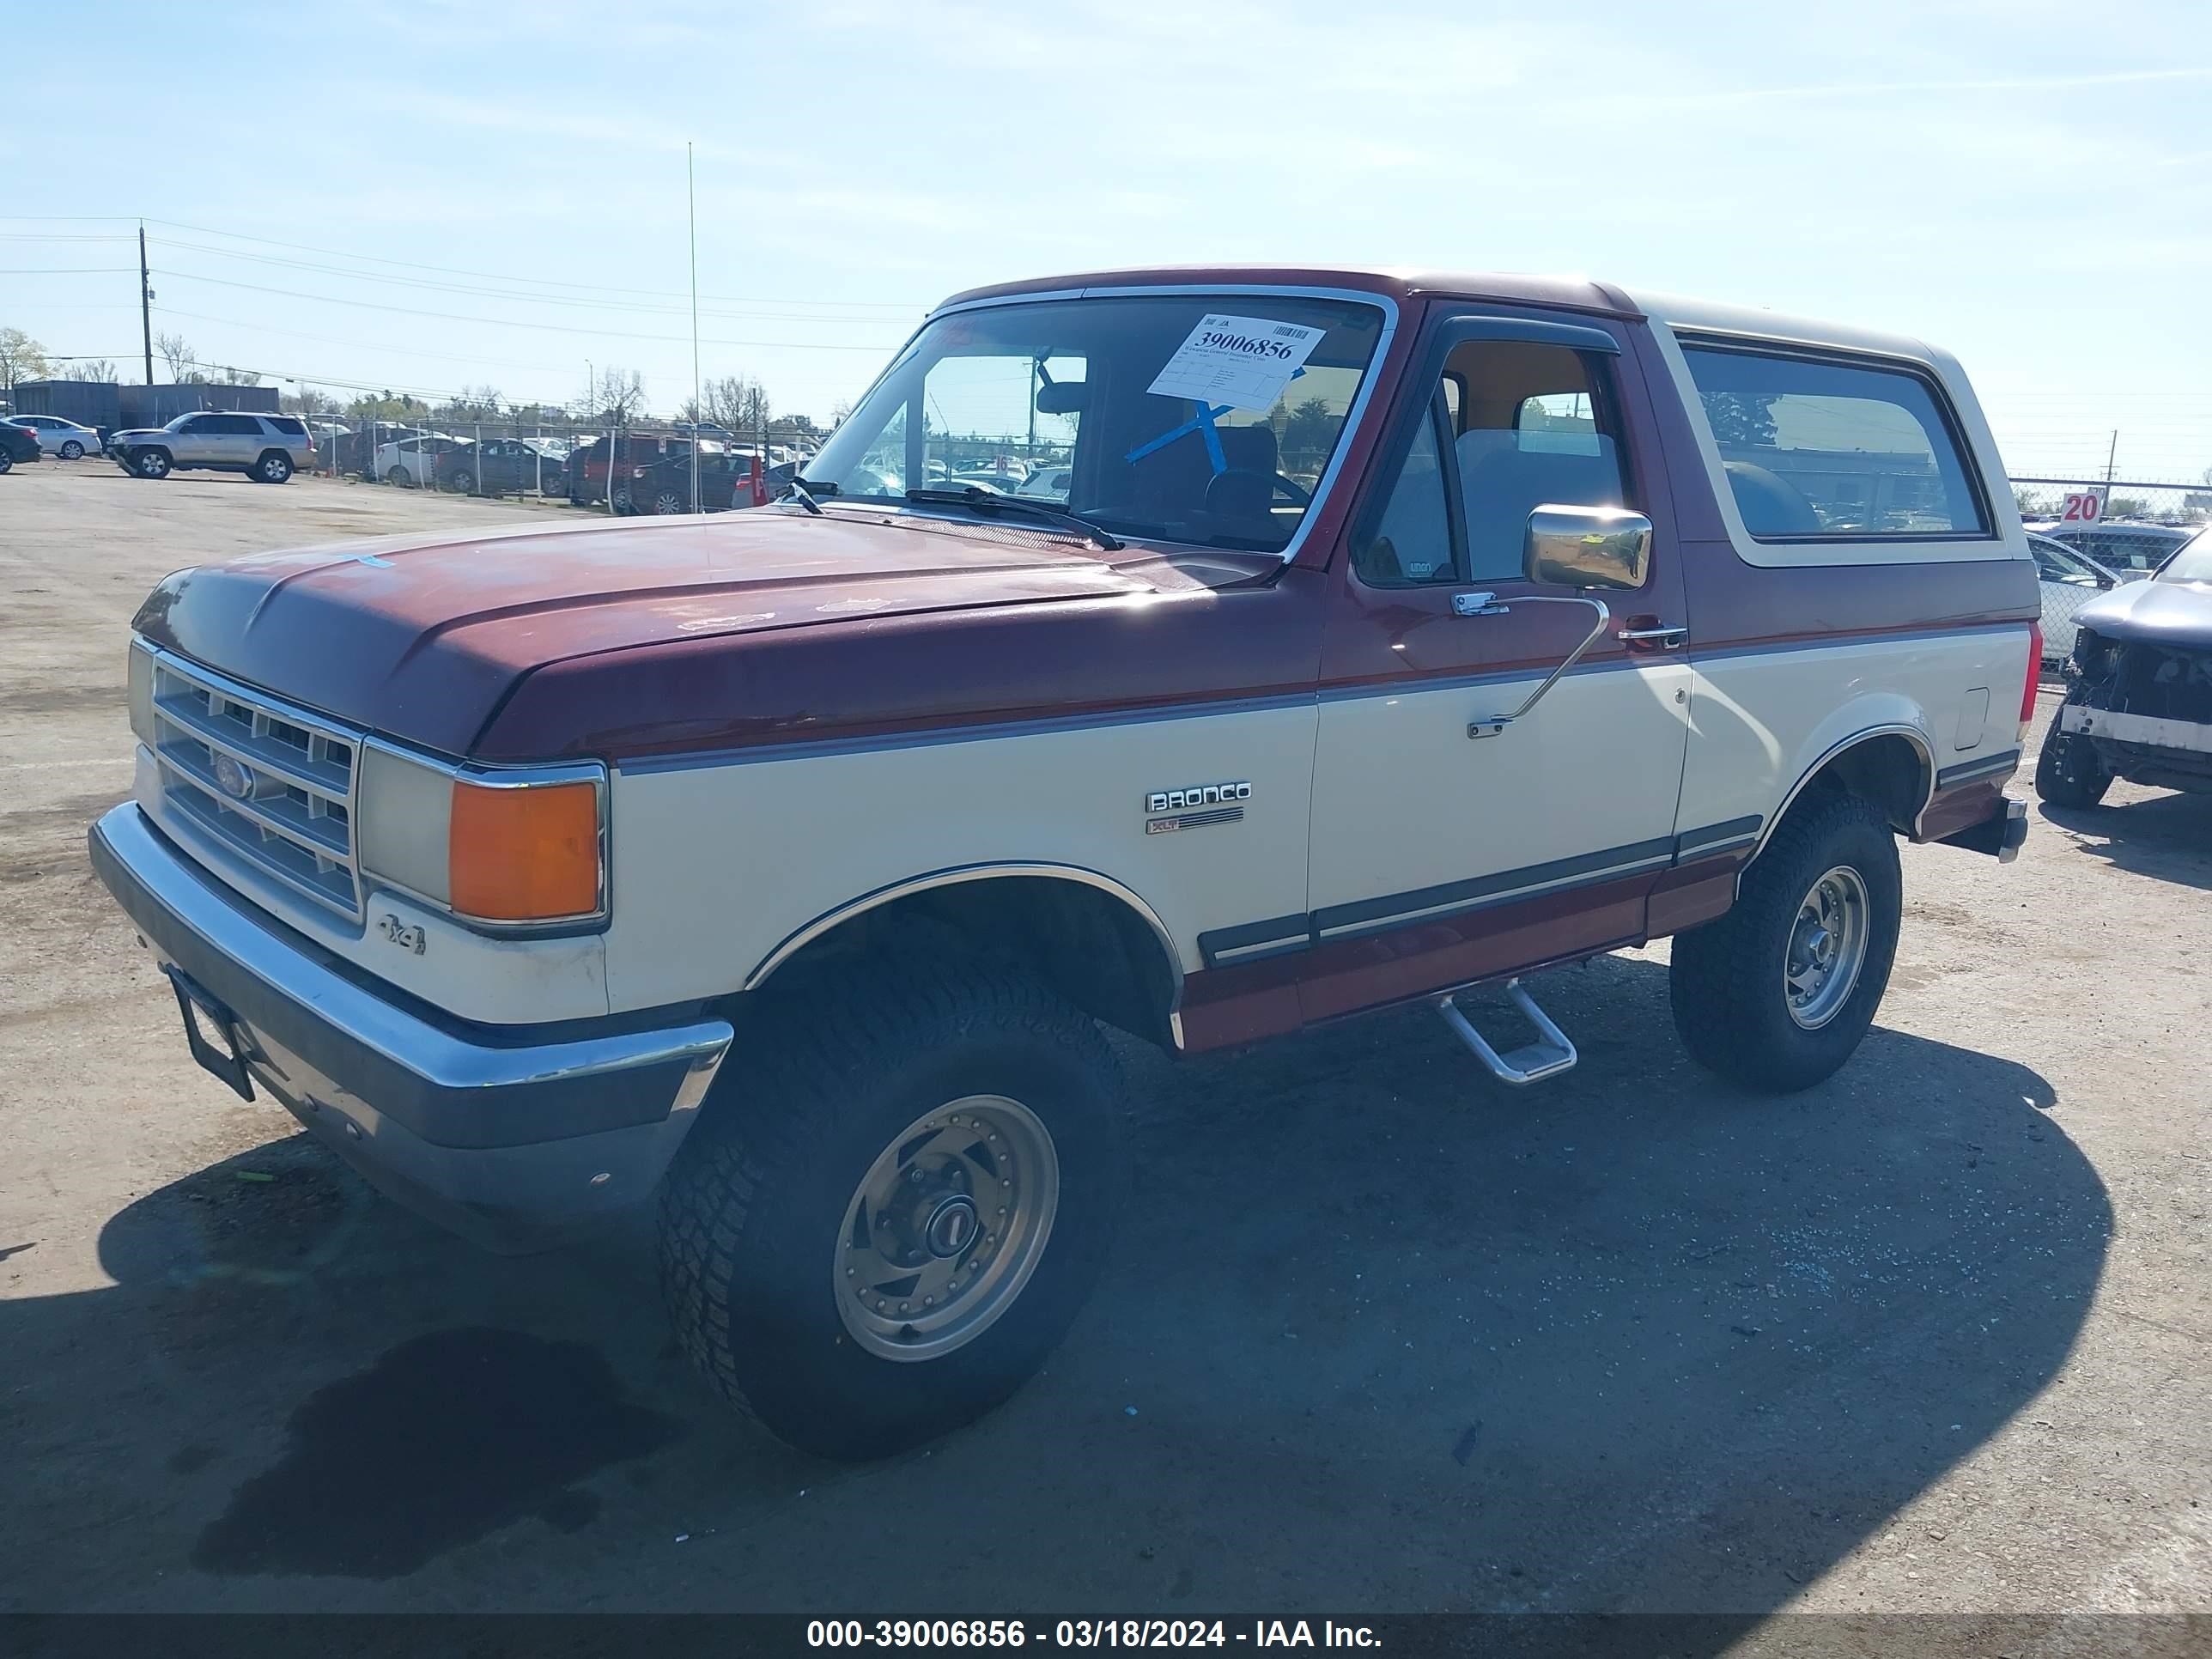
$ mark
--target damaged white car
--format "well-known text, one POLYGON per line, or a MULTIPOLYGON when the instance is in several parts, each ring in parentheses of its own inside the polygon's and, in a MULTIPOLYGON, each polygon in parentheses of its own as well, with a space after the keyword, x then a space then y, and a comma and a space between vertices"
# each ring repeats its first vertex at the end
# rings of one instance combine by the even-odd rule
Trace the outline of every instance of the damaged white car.
POLYGON ((2056 806, 2084 807, 2098 805, 2116 777, 2170 789, 2212 793, 2212 530, 2202 531, 2168 557, 2150 580, 2123 586, 2086 605, 2078 613, 2069 693, 2039 757, 2035 780, 2039 797, 2056 806))

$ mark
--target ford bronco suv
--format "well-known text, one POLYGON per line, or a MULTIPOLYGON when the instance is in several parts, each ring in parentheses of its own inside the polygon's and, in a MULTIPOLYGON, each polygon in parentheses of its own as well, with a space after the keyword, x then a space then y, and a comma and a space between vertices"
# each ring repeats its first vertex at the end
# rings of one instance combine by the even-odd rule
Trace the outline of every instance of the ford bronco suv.
POLYGON ((873 1455, 945 1431, 1013 1391, 1066 1332, 1105 1255, 1122 1170, 1117 1071, 1102 1024, 1187 1054, 1422 1000, 1508 1084, 1558 1074, 1577 1059, 1520 976, 1671 934, 1674 1018, 1690 1054, 1742 1087, 1803 1090, 1847 1060, 1876 1012, 1900 926, 1899 836, 2011 857, 2025 810, 2005 794, 2035 686, 2038 583, 1990 433, 1958 364, 1919 342, 1564 281, 1284 268, 1095 274, 967 292, 933 313, 780 503, 742 515, 427 535, 245 558, 173 574, 144 603, 128 656, 136 794, 92 829, 91 859, 172 985, 193 1055, 244 1097, 260 1090, 399 1200, 497 1245, 526 1246, 657 1197, 666 1297, 681 1341, 726 1395, 788 1440, 837 1456, 873 1455), (1012 494, 949 478, 946 434, 1031 434, 1065 461, 1055 489, 1012 494), (1469 1022, 1455 996, 1501 984, 1537 1035, 1508 1048, 1469 1022))
POLYGON ((2104 594, 2081 608, 2069 672, 2069 690, 2038 757, 2035 781, 2039 796, 2054 805, 2081 808, 2099 805, 2115 777, 2191 793, 2212 793, 2212 531, 2202 531, 2166 556, 2148 581, 2133 583, 2104 594))

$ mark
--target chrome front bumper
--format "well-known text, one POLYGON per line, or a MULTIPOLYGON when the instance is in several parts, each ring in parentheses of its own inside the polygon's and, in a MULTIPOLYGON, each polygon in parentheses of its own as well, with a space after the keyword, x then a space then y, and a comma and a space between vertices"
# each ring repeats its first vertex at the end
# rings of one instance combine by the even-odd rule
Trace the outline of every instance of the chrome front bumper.
POLYGON ((552 1027, 506 1028, 466 1024, 387 990, 223 887, 179 850, 134 803, 107 812, 89 831, 91 862, 161 965, 205 1013, 210 1005, 251 1085, 264 1088, 374 1184, 430 1217, 494 1246, 528 1248, 641 1200, 652 1191, 690 1127, 732 1038, 728 1021, 701 1015, 568 1022, 552 1027))

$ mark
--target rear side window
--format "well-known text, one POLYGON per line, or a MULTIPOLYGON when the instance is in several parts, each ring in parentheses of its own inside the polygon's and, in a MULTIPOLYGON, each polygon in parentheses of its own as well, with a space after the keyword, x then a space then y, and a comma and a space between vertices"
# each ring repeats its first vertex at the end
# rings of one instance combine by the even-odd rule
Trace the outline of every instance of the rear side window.
POLYGON ((1805 541, 1990 535, 1989 518, 1941 394, 1931 382, 1909 371, 1862 362, 1685 343, 1685 356, 1745 528, 1760 540, 1805 541))
POLYGON ((264 421, 278 433, 286 435, 298 437, 306 435, 306 429, 301 421, 295 417, 279 416, 264 416, 264 421))

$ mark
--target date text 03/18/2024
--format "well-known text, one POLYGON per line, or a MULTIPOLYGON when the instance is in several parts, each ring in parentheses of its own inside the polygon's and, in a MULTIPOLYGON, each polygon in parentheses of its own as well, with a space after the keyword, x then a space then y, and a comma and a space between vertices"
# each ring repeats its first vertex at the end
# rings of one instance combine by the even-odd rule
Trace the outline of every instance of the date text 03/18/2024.
POLYGON ((1020 1620, 810 1620, 806 1634, 809 1647, 1018 1648, 1032 1644, 1065 1649, 1227 1647, 1233 1644, 1259 1648, 1294 1647, 1374 1648, 1381 1644, 1371 1626, 1304 1620, 1255 1620, 1246 1628, 1218 1620, 1062 1620, 1033 1628, 1020 1620))

